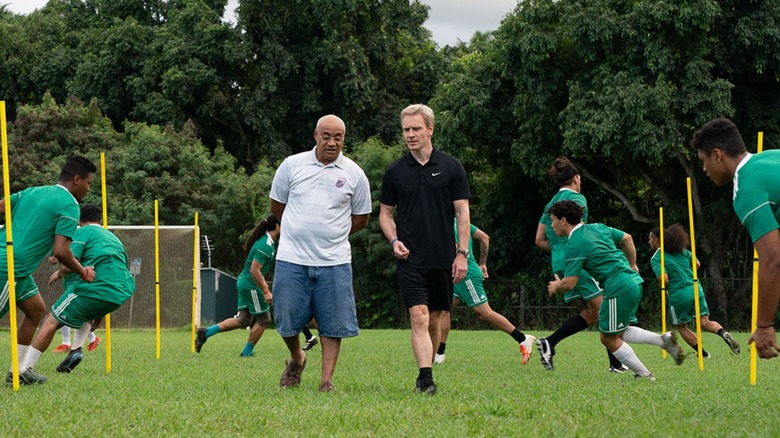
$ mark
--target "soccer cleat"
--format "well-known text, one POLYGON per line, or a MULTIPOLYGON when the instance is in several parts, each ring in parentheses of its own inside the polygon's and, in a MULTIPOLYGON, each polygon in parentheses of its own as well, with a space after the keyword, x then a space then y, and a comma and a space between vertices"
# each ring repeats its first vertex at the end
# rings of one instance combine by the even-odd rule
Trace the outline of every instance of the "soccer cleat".
POLYGON ((433 363, 434 364, 439 365, 444 363, 446 358, 445 354, 439 354, 437 353, 434 358, 433 363))
POLYGON ((675 333, 671 332, 667 332, 661 335, 663 344, 662 347, 665 350, 670 354, 675 361, 677 365, 681 365, 684 359, 684 353, 682 349, 677 342, 677 337, 675 333))
POLYGON ((95 350, 100 344, 101 343, 101 339, 102 338, 96 337, 94 341, 90 342, 87 347, 89 352, 91 352, 95 350))
POLYGON ((53 350, 54 353, 64 353, 69 352, 70 348, 70 345, 66 344, 63 343, 53 350))
POLYGON ((609 372, 614 373, 620 373, 620 374, 624 373, 629 370, 626 366, 621 364, 621 366, 620 367, 610 366, 608 370, 609 372))
POLYGON ((254 357, 254 353, 250 353, 249 355, 245 355, 242 351, 239 356, 243 358, 254 357))
POLYGON ((316 346, 319 342, 316 336, 313 336, 305 342, 302 348, 302 350, 307 351, 316 346))
POLYGON ((655 381, 656 379, 653 373, 648 374, 650 375, 645 375, 645 376, 637 374, 636 373, 635 378, 636 380, 647 379, 650 381, 655 381))
MULTIPOLYGON (((27 385, 42 384, 46 382, 48 379, 44 376, 38 374, 31 368, 29 368, 19 375, 19 385, 27 385)), ((13 376, 10 370, 7 375, 6 382, 6 387, 13 387, 13 376)))
POLYGON ((541 361, 543 365, 546 369, 550 371, 554 370, 553 362, 554 350, 547 340, 546 338, 541 338, 536 341, 537 350, 539 351, 541 361))
MULTIPOLYGON (((711 354, 705 350, 703 352, 703 357, 704 359, 708 359, 711 358, 711 354)), ((696 355, 698 359, 698 351, 696 351, 696 355)))
POLYGON ((306 365, 306 359, 305 357, 303 364, 299 365, 289 360, 285 362, 286 366, 281 377, 280 382, 280 387, 296 387, 300 385, 301 379, 301 375, 306 365))
POLYGON ((733 354, 739 354, 740 352, 740 347, 737 341, 731 336, 729 332, 723 332, 722 338, 723 338, 726 343, 727 343, 733 354))
POLYGON ((326 393, 327 392, 333 392, 337 389, 335 387, 330 380, 329 380, 320 384, 318 390, 320 392, 326 393))
POLYGON ((531 335, 526 335, 526 339, 520 344, 519 349, 522 356, 521 363, 523 365, 527 364, 532 354, 534 344, 536 340, 535 336, 531 335))
POLYGON ((76 350, 71 350, 67 357, 56 367, 56 371, 62 373, 70 373, 75 367, 79 365, 83 358, 84 357, 80 348, 76 350))
POLYGON ((196 332, 195 347, 197 353, 200 353, 203 345, 206 343, 207 339, 206 332, 206 328, 200 327, 202 328, 198 328, 196 332))
POLYGON ((423 394, 432 395, 436 394, 437 388, 435 384, 432 379, 417 379, 416 384, 414 390, 415 393, 419 393, 423 394))

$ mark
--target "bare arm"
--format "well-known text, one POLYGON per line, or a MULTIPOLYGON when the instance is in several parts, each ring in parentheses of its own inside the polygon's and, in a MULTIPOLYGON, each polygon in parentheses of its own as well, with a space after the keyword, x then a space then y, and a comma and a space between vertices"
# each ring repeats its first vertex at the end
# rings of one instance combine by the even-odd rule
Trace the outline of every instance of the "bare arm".
POLYGON ((780 231, 774 230, 759 238, 754 244, 759 257, 757 327, 748 342, 755 342, 757 354, 762 358, 770 358, 778 356, 780 349, 777 342, 775 329, 772 325, 775 318, 780 297, 780 231))
POLYGON ((567 292, 573 289, 577 284, 578 280, 578 276, 568 276, 561 279, 555 274, 555 280, 548 282, 548 294, 552 296, 556 293, 561 292, 567 292))
POLYGON ((625 255, 626 259, 627 259, 632 270, 639 272, 638 267, 636 263, 637 258, 635 246, 631 235, 627 233, 624 233, 623 237, 618 244, 618 245, 625 255))
POLYGON ((286 204, 281 203, 273 199, 270 199, 270 208, 271 212, 275 217, 281 221, 284 210, 285 210, 286 204))
POLYGON ((393 251, 395 257, 403 260, 407 259, 409 255, 409 251, 402 241, 398 240, 397 233, 397 228, 393 218, 394 206, 383 204, 380 203, 380 210, 379 217, 380 227, 384 235, 391 244, 393 251))
MULTIPOLYGON (((458 233, 458 240, 459 249, 463 250, 468 249, 468 241, 470 234, 470 220, 469 201, 466 199, 452 201, 455 213, 458 233)), ((456 254, 452 264, 452 273, 453 283, 456 284, 464 279, 467 273, 468 266, 466 257, 461 254, 456 254)))
POLYGON ((350 231, 350 234, 353 234, 358 231, 364 228, 368 225, 369 219, 369 214, 363 215, 352 215, 352 223, 350 231))
POLYGON ((270 303, 272 299, 272 296, 269 285, 267 283, 262 273, 262 269, 263 265, 255 260, 253 260, 250 269, 250 273, 254 282, 259 286, 263 293, 265 298, 266 302, 270 303))
POLYGON ((78 275, 85 281, 90 282, 94 281, 95 275, 94 268, 90 267, 84 267, 74 256, 70 247, 71 239, 62 235, 56 234, 52 252, 62 265, 78 275))
POLYGON ((480 229, 476 229, 478 230, 472 235, 472 239, 479 245, 479 258, 478 263, 483 275, 483 279, 488 279, 488 271, 486 266, 489 249, 489 235, 480 229))
POLYGON ((546 224, 538 224, 535 240, 536 246, 545 251, 545 252, 551 253, 551 248, 549 240, 547 239, 546 230, 546 224))

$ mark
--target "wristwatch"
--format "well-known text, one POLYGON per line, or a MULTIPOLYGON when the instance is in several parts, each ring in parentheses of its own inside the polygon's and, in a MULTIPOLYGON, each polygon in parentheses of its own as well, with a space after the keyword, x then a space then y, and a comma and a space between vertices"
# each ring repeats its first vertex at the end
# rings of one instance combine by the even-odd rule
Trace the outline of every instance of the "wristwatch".
POLYGON ((457 254, 461 254, 465 256, 464 257, 468 258, 470 253, 468 250, 461 249, 457 249, 457 254))

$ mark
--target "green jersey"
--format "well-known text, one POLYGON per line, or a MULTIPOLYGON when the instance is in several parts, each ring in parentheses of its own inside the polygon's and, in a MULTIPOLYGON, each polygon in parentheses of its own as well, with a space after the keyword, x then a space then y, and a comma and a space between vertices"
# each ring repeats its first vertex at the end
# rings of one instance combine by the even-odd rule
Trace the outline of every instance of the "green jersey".
POLYGON ((643 281, 639 274, 631 269, 623 252, 616 247, 626 233, 599 223, 595 224, 581 224, 573 228, 569 236, 569 240, 566 247, 564 276, 579 276, 584 269, 603 286, 603 296, 605 300, 615 297, 643 281))
POLYGON ((770 150, 755 155, 749 154, 738 166, 733 179, 733 208, 740 221, 747 230, 754 242, 769 232, 779 228, 780 218, 780 210, 777 205, 780 201, 780 150, 770 150))
POLYGON ((93 266, 95 270, 95 279, 92 283, 88 283, 79 278, 72 283, 72 288, 76 289, 78 295, 120 304, 127 300, 135 292, 134 281, 128 269, 128 257, 122 243, 114 234, 97 224, 88 224, 77 229, 70 247, 73 253, 83 266, 93 266))
POLYGON ((556 235, 552 227, 552 220, 548 211, 553 204, 560 201, 569 200, 573 201, 579 205, 584 209, 582 220, 583 224, 587 222, 588 215, 587 202, 585 197, 580 193, 567 188, 561 188, 545 207, 544 212, 539 223, 545 225, 545 234, 550 245, 551 251, 551 260, 553 272, 556 273, 562 272, 564 268, 564 257, 566 246, 568 240, 567 236, 560 237, 556 235))
MULTIPOLYGON (((668 292, 668 297, 670 305, 674 305, 691 301, 693 300, 693 288, 692 253, 686 249, 681 252, 676 254, 672 254, 668 252, 664 252, 665 272, 668 276, 670 283, 666 285, 668 292)), ((661 276, 660 257, 660 249, 656 251, 651 260, 651 265, 656 277, 661 276)), ((699 296, 702 300, 704 296, 703 288, 700 283, 699 288, 699 296)))
MULTIPOLYGON (((59 185, 32 187, 13 194, 10 198, 13 232, 15 276, 20 277, 32 274, 40 262, 52 249, 54 242, 55 235, 61 235, 69 238, 73 237, 77 227, 80 214, 79 206, 77 201, 65 186, 59 185)), ((0 269, 7 271, 7 249, 4 237, 0 243, 0 269)))
POLYGON ((245 289, 257 289, 258 287, 251 274, 251 266, 253 261, 257 261, 262 266, 261 273, 265 276, 270 269, 272 263, 275 257, 275 245, 273 240, 268 233, 258 239, 252 246, 246 259, 244 267, 237 280, 237 287, 245 289))

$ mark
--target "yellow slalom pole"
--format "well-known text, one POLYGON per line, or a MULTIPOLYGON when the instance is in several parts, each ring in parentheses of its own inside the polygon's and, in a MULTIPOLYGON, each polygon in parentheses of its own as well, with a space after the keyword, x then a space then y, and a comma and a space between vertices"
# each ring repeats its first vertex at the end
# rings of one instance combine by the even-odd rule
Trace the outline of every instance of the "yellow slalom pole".
MULTIPOLYGON (((667 332, 666 323, 667 319, 666 312, 666 296, 667 290, 665 282, 665 276, 664 235, 664 222, 663 209, 662 206, 659 210, 660 226, 659 224, 660 232, 660 277, 661 297, 662 333, 667 332)), ((664 359, 668 356, 666 350, 662 349, 662 356, 664 359)))
POLYGON ((158 200, 155 198, 154 207, 154 218, 155 226, 154 230, 155 246, 155 296, 156 304, 155 302, 156 316, 156 359, 160 359, 161 346, 160 331, 160 283, 159 260, 159 230, 158 207, 158 200))
MULTIPOLYGON (((102 213, 102 220, 104 229, 108 229, 107 208, 107 190, 105 166, 105 153, 101 152, 100 156, 101 164, 102 213)), ((110 374, 112 368, 111 353, 111 321, 110 314, 106 314, 104 319, 106 332, 106 370, 107 374, 110 374)))
MULTIPOLYGON (((759 261, 757 252, 754 247, 753 258, 753 271, 752 294, 751 327, 751 333, 756 331, 757 326, 758 290, 758 283, 759 261)), ((757 351, 754 343, 751 343, 750 354, 750 385, 756 385, 757 379, 757 351)), ((763 149, 763 132, 758 132, 757 147, 757 153, 761 153, 763 149)))
POLYGON ((6 109, 5 101, 0 101, 0 138, 2 145, 2 156, 5 210, 7 260, 8 288, 9 300, 8 304, 9 308, 9 321, 11 341, 12 375, 12 387, 14 391, 18 391, 19 387, 19 361, 18 352, 16 298, 12 230, 12 219, 10 197, 10 178, 8 152, 6 109))
POLYGON ((198 216, 198 212, 195 213, 194 228, 193 272, 192 289, 192 316, 191 339, 191 352, 194 353, 195 351, 196 324, 197 286, 198 258, 199 239, 198 216))
POLYGON ((697 262, 695 240, 694 223, 692 197, 691 184, 691 180, 689 176, 687 179, 687 190, 689 217, 692 260, 693 285, 694 301, 695 307, 697 346, 699 369, 703 371, 704 367, 702 349, 701 327, 699 293, 699 284, 697 272, 697 262))

